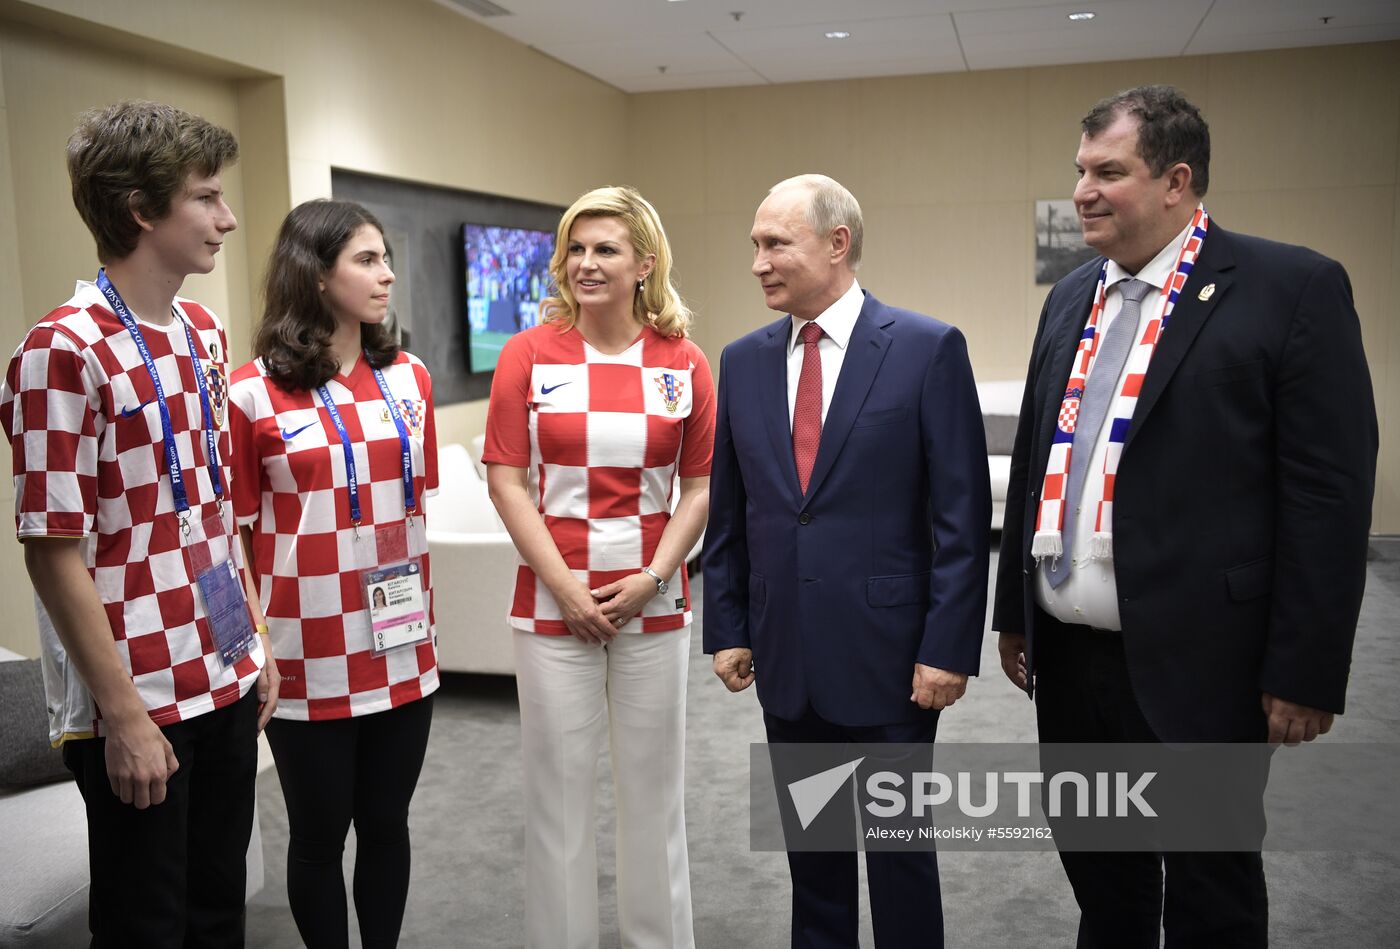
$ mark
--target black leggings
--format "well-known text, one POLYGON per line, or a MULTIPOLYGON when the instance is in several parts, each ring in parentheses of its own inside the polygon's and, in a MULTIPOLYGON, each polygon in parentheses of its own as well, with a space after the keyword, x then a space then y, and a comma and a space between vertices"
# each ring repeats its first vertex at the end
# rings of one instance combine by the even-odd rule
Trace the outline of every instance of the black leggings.
POLYGON ((354 879, 354 900, 364 949, 397 946, 409 885, 411 854, 408 825, 409 806, 422 766, 431 725, 432 695, 390 710, 365 716, 312 722, 272 719, 266 730, 276 763, 289 817, 287 883, 290 906, 300 934, 308 949, 344 949, 348 944, 348 923, 342 861, 345 839, 353 819, 357 840, 354 879))

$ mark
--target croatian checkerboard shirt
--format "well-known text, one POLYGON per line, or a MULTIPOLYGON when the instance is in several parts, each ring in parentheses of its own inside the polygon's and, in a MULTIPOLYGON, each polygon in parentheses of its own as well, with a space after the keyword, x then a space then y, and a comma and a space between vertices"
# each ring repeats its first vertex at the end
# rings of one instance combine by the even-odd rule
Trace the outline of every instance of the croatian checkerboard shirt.
MULTIPOLYGON (((558 549, 573 575, 592 589, 636 573, 650 563, 670 515, 674 478, 709 475, 715 420, 714 384, 704 354, 690 339, 664 337, 648 326, 627 351, 613 356, 597 352, 574 327, 561 334, 558 324, 543 324, 512 337, 502 351, 493 380, 483 461, 528 469, 528 488, 558 549)), ((545 634, 569 634, 553 596, 521 560, 509 621, 514 628, 545 634)), ((654 597, 620 632, 657 632, 681 628, 692 622, 687 576, 682 566, 665 596, 654 597)))
MULTIPOLYGON (((232 423, 235 451, 235 509, 239 525, 252 527, 255 579, 282 681, 276 717, 295 720, 327 720, 380 712, 426 696, 439 686, 435 629, 427 641, 375 656, 360 573, 374 558, 375 525, 405 523, 399 435, 369 364, 361 357, 347 377, 338 375, 326 384, 353 445, 362 516, 358 542, 351 517, 345 461, 339 436, 316 391, 285 391, 268 378, 261 360, 241 366, 232 377, 232 423)), ((416 499, 435 494, 438 485, 436 439, 429 372, 417 358, 402 352, 382 372, 410 434, 416 499)), ((424 515, 419 514, 406 529, 408 556, 422 558, 425 601, 432 621, 431 577, 424 515)))
MULTIPOLYGON (((186 720, 236 701, 254 682, 264 661, 260 639, 249 655, 226 669, 217 653, 185 552, 164 457, 162 428, 154 384, 134 341, 93 283, 79 282, 73 298, 34 325, 11 360, 0 397, 0 418, 12 443, 18 536, 28 543, 45 543, 44 538, 77 538, 106 612, 119 655, 153 720, 160 726, 186 720)), ((202 409, 185 334, 178 320, 164 326, 140 325, 163 384, 194 521, 209 515, 215 502, 202 423, 202 409)), ((52 740, 102 735, 101 713, 73 669, 44 610, 38 605, 52 740)), ((192 301, 177 298, 175 307, 194 335, 217 427, 222 481, 228 491, 231 441, 227 427, 227 345, 223 327, 212 313, 192 301)), ((225 502, 225 524, 232 530, 231 511, 225 502)))

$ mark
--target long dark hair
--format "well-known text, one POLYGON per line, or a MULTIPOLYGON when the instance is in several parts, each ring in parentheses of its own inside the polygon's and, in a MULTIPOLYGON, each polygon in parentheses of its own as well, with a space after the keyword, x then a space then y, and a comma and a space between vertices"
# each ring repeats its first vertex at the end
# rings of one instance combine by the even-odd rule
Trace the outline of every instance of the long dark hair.
MULTIPOLYGON (((264 314, 253 340, 253 354, 263 359, 268 377, 285 390, 312 390, 331 379, 339 367, 329 345, 336 327, 334 318, 322 299, 319 281, 332 270, 341 251, 361 225, 370 224, 383 233, 383 227, 370 211, 353 202, 319 199, 303 203, 290 212, 282 225, 267 268, 264 314)), ((383 324, 361 324, 361 340, 371 366, 381 369, 394 361, 400 348, 383 324)))

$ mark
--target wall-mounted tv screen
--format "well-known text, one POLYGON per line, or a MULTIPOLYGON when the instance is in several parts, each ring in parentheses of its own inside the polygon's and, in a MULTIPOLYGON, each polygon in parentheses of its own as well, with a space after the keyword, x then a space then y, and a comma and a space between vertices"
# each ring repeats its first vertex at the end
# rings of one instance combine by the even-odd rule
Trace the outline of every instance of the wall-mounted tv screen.
POLYGON ((554 250, 553 232, 511 227, 468 224, 463 225, 463 239, 466 261, 468 308, 468 367, 471 374, 494 371, 501 350, 510 336, 539 323, 539 302, 550 293, 549 262, 554 250))

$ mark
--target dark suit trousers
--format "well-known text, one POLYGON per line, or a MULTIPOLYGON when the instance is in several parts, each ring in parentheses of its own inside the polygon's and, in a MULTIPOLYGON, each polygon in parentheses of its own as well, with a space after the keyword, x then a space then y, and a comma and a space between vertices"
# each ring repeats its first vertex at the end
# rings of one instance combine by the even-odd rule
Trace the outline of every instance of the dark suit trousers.
MULTIPOLYGON (((942 949, 943 923, 936 853, 931 850, 918 852, 866 852, 866 867, 876 949, 942 949)), ((793 889, 792 949, 852 949, 859 946, 858 933, 859 902, 857 854, 853 851, 821 852, 788 852, 793 889)), ((798 722, 764 714, 769 743, 931 743, 936 737, 938 714, 934 711, 914 722, 882 726, 848 727, 827 722, 810 709, 798 722)))
POLYGON ((82 792, 87 812, 91 879, 89 913, 93 949, 238 949, 244 945, 246 858, 253 818, 257 759, 257 690, 251 689, 238 702, 160 729, 173 748, 180 766, 167 782, 165 801, 142 810, 121 802, 111 789, 105 761, 105 738, 70 741, 64 745, 64 760, 82 792))
MULTIPOLYGON (((1188 853, 1119 853, 1063 852, 1059 854, 1081 910, 1078 949, 1135 949, 1159 946, 1159 931, 1165 929, 1167 949, 1263 947, 1268 945, 1267 896, 1260 853, 1236 852, 1188 853)), ((1132 694, 1122 635, 1065 625, 1039 611, 1035 644, 1037 720, 1041 742, 1158 742, 1132 694)))

